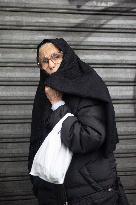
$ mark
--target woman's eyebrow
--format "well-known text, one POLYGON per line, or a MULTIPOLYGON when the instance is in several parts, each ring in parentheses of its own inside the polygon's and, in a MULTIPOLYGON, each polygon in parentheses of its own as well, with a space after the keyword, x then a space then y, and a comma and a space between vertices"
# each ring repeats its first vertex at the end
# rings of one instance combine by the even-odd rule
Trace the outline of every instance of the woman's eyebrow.
MULTIPOLYGON (((51 54, 51 56, 55 54, 61 53, 60 50, 59 52, 55 52, 51 54)), ((49 58, 45 56, 42 58, 47 59, 49 58)), ((39 55, 39 57, 40 57, 40 56, 39 55)))
MULTIPOLYGON (((42 58, 39 54, 39 59, 42 60, 44 60, 49 59, 49 58, 45 56, 43 57, 42 58)), ((63 52, 61 51, 57 51, 59 52, 55 52, 51 54, 51 56, 55 54, 62 53, 63 55, 63 52)))

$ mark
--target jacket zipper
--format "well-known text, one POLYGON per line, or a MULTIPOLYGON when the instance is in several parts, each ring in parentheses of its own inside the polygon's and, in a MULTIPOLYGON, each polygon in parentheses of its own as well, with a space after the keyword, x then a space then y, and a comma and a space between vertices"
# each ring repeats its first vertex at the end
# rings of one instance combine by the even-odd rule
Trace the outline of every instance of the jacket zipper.
POLYGON ((68 203, 66 191, 64 184, 63 182, 63 184, 65 194, 65 200, 64 205, 68 205, 68 203))

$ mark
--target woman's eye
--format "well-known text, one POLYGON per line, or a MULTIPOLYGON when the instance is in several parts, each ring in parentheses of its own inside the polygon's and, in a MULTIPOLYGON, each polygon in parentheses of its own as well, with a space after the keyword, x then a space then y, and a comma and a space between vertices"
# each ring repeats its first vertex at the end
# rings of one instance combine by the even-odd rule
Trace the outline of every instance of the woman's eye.
POLYGON ((56 59, 59 58, 59 55, 56 55, 52 56, 52 59, 56 59))
POLYGON ((44 59, 46 60, 43 60, 43 63, 48 63, 48 60, 44 59))

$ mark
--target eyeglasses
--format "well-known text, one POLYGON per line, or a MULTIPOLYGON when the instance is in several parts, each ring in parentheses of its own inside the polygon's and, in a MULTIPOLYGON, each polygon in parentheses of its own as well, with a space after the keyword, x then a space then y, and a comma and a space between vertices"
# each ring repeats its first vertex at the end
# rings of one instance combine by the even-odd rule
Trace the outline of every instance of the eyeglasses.
POLYGON ((60 64, 62 60, 63 54, 63 53, 61 50, 60 52, 51 54, 51 57, 49 58, 43 58, 45 59, 38 58, 37 61, 37 65, 40 67, 48 68, 49 64, 49 60, 50 60, 55 64, 60 64))

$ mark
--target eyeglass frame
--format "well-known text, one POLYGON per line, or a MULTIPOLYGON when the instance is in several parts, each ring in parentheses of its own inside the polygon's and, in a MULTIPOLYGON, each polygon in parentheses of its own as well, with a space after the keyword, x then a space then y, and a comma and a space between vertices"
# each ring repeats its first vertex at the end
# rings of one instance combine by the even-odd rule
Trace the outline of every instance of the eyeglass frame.
MULTIPOLYGON (((51 60, 55 65, 58 64, 60 64, 55 62, 50 58, 45 58, 48 59, 48 67, 49 65, 49 60, 51 60)), ((39 57, 36 57, 38 67, 39 66, 40 67, 39 57)), ((60 51, 56 53, 52 53, 54 54, 58 54, 59 53, 64 54, 62 53, 64 52, 60 51)), ((62 56, 63 56, 63 55, 62 54, 62 56)))

